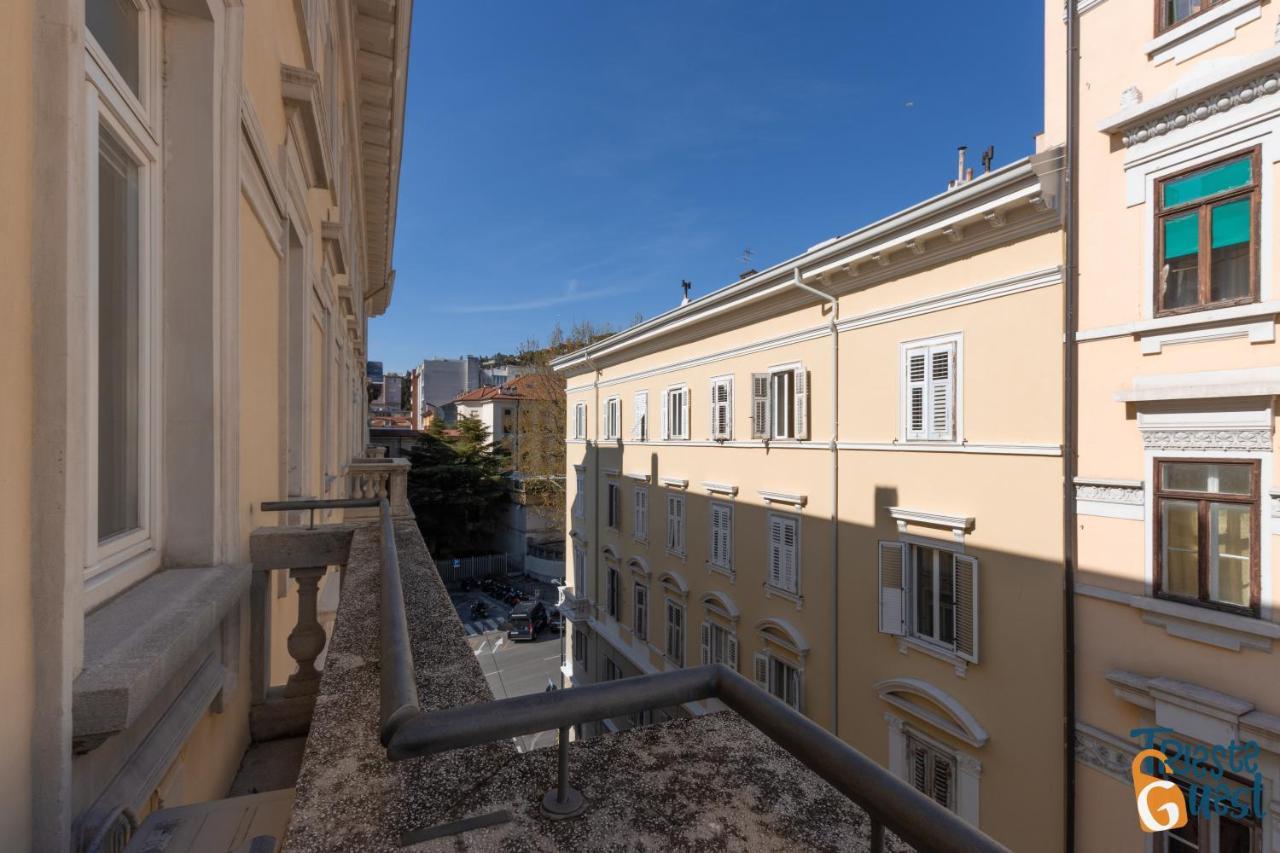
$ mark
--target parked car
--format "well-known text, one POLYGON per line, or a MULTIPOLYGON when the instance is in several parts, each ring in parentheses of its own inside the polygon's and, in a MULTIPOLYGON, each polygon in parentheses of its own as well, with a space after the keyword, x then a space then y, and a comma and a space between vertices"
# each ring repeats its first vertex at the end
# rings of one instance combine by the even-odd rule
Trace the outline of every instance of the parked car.
POLYGON ((510 640, 536 640, 539 632, 547 628, 549 621, 546 606, 541 602, 524 602, 516 605, 512 610, 510 616, 510 627, 507 635, 510 640))
POLYGON ((557 634, 561 633, 563 626, 563 616, 558 608, 553 607, 549 609, 548 620, 548 628, 557 634))

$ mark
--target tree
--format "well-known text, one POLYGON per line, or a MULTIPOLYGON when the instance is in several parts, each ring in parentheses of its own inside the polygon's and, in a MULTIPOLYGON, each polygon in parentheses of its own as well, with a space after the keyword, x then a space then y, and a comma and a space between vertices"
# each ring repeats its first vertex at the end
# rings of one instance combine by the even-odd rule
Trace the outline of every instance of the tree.
POLYGON ((508 501, 508 483, 503 473, 508 466, 505 450, 490 442, 487 428, 475 418, 462 418, 456 431, 449 431, 435 424, 421 437, 410 453, 408 496, 424 539, 435 556, 443 558, 490 552, 500 518, 508 501))

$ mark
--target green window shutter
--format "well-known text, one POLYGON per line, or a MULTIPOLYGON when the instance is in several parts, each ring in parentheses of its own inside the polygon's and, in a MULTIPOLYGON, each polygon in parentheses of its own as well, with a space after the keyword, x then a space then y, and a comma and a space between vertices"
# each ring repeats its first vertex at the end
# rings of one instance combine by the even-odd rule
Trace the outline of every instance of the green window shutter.
POLYGON ((1252 161, 1250 157, 1243 157, 1169 182, 1164 185, 1164 196, 1163 203, 1166 208, 1188 203, 1226 191, 1246 186, 1252 182, 1252 161))
POLYGON ((1211 232, 1212 236, 1211 247, 1215 249, 1249 242, 1251 234, 1251 219, 1252 199, 1244 198, 1216 206, 1212 210, 1211 232))
POLYGON ((1163 223, 1164 233, 1164 256, 1166 260, 1195 254, 1199 251, 1198 241, 1199 237, 1199 212, 1193 212, 1185 215, 1165 219, 1163 223))

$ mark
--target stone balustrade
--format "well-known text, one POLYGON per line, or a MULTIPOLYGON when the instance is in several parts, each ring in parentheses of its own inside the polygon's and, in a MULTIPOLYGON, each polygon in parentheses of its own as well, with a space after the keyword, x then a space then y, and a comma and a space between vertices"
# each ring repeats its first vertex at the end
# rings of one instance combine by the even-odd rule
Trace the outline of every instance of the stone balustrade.
MULTIPOLYGON (((407 499, 407 486, 410 463, 406 458, 371 458, 367 457, 352 460, 347 469, 348 485, 348 497, 355 499, 388 497, 394 518, 413 518, 413 513, 407 499)), ((346 509, 344 517, 349 520, 374 519, 378 518, 378 508, 366 508, 346 509)), ((384 452, 386 448, 375 448, 384 452)))

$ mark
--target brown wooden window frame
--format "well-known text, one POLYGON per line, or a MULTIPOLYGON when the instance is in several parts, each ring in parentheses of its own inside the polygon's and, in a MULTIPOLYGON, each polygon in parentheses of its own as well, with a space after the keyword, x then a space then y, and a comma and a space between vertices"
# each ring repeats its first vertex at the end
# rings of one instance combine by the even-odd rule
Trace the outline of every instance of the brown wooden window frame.
POLYGON ((1155 200, 1154 231, 1155 260, 1153 274, 1153 303, 1156 317, 1180 315, 1259 301, 1260 265, 1261 161, 1261 147, 1256 146, 1181 171, 1156 180, 1154 190, 1155 200), (1205 213, 1222 204, 1245 197, 1251 197, 1249 254, 1250 264, 1248 295, 1233 299, 1210 301, 1212 279, 1211 216, 1205 213), (1185 214, 1193 210, 1199 213, 1199 244, 1197 274, 1199 302, 1194 305, 1167 309, 1163 307, 1163 271, 1165 264, 1165 230, 1162 223, 1168 218, 1185 214), (1164 189, 1167 184, 1198 172, 1207 170, 1248 156, 1251 161, 1251 182, 1248 186, 1226 191, 1191 202, 1166 208, 1164 204, 1164 189))
POLYGON ((1154 0, 1155 20, 1155 35, 1159 36, 1165 32, 1201 16, 1220 5, 1228 0, 1206 0, 1206 4, 1200 11, 1174 22, 1166 22, 1164 13, 1165 0, 1154 0))
POLYGON ((1262 501, 1260 487, 1261 464, 1258 460, 1223 458, 1155 458, 1154 463, 1153 507, 1155 522, 1153 529, 1153 593, 1155 597, 1252 617, 1260 617, 1261 546, 1260 542, 1262 501), (1248 608, 1213 600, 1209 596, 1208 505, 1215 502, 1244 504, 1251 506, 1250 539, 1250 602, 1248 608), (1164 561, 1163 536, 1163 499, 1198 502, 1198 594, 1196 599, 1163 591, 1164 561), (1167 464, 1205 464, 1249 466, 1251 496, 1222 493, 1194 492, 1165 489, 1163 482, 1163 466, 1167 464))

